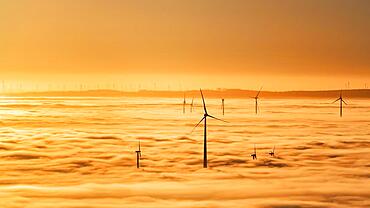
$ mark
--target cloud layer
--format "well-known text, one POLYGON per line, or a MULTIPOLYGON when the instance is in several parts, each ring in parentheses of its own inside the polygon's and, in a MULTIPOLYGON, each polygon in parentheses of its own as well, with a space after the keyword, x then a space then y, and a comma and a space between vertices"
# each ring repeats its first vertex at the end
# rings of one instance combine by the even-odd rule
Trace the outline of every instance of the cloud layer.
MULTIPOLYGON (((192 134, 188 134, 201 117, 202 111, 199 99, 193 113, 182 114, 181 99, 136 99, 132 98, 118 99, 15 99, 5 98, 0 101, 1 128, 0 153, 0 206, 7 208, 28 207, 32 208, 55 207, 113 208, 118 207, 235 207, 278 208, 370 207, 370 201, 369 142, 369 105, 367 101, 352 101, 350 106, 344 109, 345 117, 339 120, 337 106, 327 104, 320 108, 325 101, 293 100, 261 100, 261 115, 253 116, 253 101, 241 100, 227 100, 226 114, 223 118, 231 122, 226 124, 213 120, 208 120, 208 146, 209 170, 202 169, 203 133, 202 125, 192 134), (140 138, 143 156, 141 169, 135 169, 135 152, 140 138), (253 161, 250 157, 255 143, 257 147, 258 161, 253 161), (276 157, 269 157, 268 153, 276 144, 276 157)), ((219 100, 207 98, 208 112, 222 118, 219 100)))

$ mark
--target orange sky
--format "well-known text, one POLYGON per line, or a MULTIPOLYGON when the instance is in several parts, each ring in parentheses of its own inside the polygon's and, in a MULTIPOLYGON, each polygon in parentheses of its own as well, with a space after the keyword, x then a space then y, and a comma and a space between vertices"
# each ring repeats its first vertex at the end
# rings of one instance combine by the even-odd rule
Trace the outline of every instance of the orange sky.
POLYGON ((147 88, 174 89, 213 88, 221 87, 258 89, 261 84, 269 90, 342 88, 348 80, 352 87, 362 88, 370 77, 370 1, 364 0, 291 1, 205 0, 186 0, 182 1, 164 0, 123 1, 115 0, 65 0, 61 1, 39 0, 21 0, 17 1, 0 1, 0 64, 1 78, 6 84, 23 83, 23 88, 34 86, 37 82, 40 86, 59 85, 75 86, 80 83, 88 85, 115 83, 127 89, 147 88))

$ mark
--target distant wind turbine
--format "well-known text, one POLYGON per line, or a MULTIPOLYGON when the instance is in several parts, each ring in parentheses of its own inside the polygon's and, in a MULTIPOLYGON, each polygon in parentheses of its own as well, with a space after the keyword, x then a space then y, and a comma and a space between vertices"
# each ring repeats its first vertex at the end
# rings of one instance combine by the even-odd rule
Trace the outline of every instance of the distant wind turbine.
POLYGON ((254 153, 252 154, 251 155, 253 159, 253 160, 257 160, 256 147, 256 145, 254 145, 254 153))
POLYGON ((190 107, 190 111, 192 114, 193 110, 194 102, 193 103, 194 99, 193 97, 191 103, 190 107))
POLYGON ((222 112, 223 116, 225 113, 224 100, 224 98, 222 98, 222 112))
POLYGON ((185 92, 184 94, 183 107, 183 114, 185 114, 185 107, 186 103, 185 92))
POLYGON ((343 100, 342 95, 342 91, 341 89, 340 96, 337 100, 336 100, 333 102, 331 103, 334 103, 338 101, 340 101, 340 117, 342 117, 343 111, 343 103, 347 105, 347 103, 343 100))
POLYGON ((269 152, 269 155, 273 157, 275 156, 275 146, 274 144, 273 150, 269 152))
POLYGON ((201 93, 204 110, 204 115, 202 119, 199 122, 194 128, 193 127, 192 133, 196 127, 204 120, 204 147, 203 168, 207 168, 208 167, 207 156, 207 125, 206 120, 207 122, 207 117, 208 117, 221 121, 226 122, 228 122, 221 119, 220 119, 208 114, 206 107, 206 106, 203 94, 201 89, 200 88, 200 93, 201 93))
POLYGON ((258 112, 258 103, 259 95, 262 89, 262 87, 261 87, 256 96, 251 98, 255 99, 255 114, 259 113, 258 112))
POLYGON ((139 148, 136 152, 136 162, 137 168, 140 168, 140 164, 141 154, 141 150, 140 139, 139 141, 139 148))

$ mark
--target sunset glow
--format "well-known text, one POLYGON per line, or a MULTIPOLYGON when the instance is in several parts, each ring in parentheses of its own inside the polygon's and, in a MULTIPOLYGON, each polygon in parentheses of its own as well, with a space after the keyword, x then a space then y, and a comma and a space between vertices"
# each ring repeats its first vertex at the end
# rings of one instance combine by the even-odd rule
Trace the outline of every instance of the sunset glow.
POLYGON ((370 0, 0 0, 0 208, 370 208, 370 0))
POLYGON ((354 88, 363 88, 370 77, 370 47, 369 43, 370 25, 370 4, 367 0, 351 1, 342 0, 316 1, 291 1, 206 0, 172 1, 168 0, 150 1, 102 1, 96 0, 86 1, 80 0, 74 1, 23 0, 19 1, 1 1, 0 6, 1 19, 0 24, 0 61, 1 79, 15 88, 22 82, 26 90, 35 89, 37 85, 43 89, 65 85, 75 89, 79 84, 92 85, 123 84, 127 90, 140 88, 151 89, 196 89, 200 87, 215 88, 234 88, 253 89, 262 84, 270 90, 315 89, 332 89, 343 88, 349 80, 354 88))

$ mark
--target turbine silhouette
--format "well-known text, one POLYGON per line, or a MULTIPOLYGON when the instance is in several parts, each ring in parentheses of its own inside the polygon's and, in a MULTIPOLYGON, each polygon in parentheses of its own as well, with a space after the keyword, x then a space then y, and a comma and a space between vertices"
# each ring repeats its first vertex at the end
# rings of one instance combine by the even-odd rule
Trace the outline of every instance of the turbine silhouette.
POLYGON ((340 96, 337 100, 336 100, 333 102, 331 103, 334 103, 338 101, 340 101, 340 117, 342 117, 343 113, 343 102, 346 106, 348 104, 343 100, 342 95, 342 91, 341 89, 340 96))
POLYGON ((194 99, 193 97, 191 103, 190 107, 190 111, 192 114, 193 110, 194 102, 193 103, 194 99))
POLYGON ((254 153, 251 154, 253 160, 257 160, 256 147, 256 145, 254 145, 254 153))
POLYGON ((261 87, 256 96, 251 98, 255 99, 255 114, 258 114, 258 103, 259 95, 262 89, 262 87, 261 87))
POLYGON ((269 152, 269 155, 273 157, 275 157, 275 146, 274 144, 273 150, 269 152))
POLYGON ((223 116, 225 113, 224 100, 224 98, 222 98, 222 112, 223 116))
POLYGON ((183 107, 183 114, 185 114, 185 107, 186 103, 185 92, 184 94, 183 107))
POLYGON ((141 154, 141 150, 140 139, 139 141, 139 148, 136 152, 135 150, 136 154, 136 162, 137 168, 140 168, 140 164, 141 154))
POLYGON ((207 168, 208 167, 207 154, 207 121, 207 117, 213 118, 213 119, 228 123, 227 122, 221 119, 220 119, 208 114, 206 107, 206 106, 203 94, 201 89, 200 88, 200 93, 201 93, 204 110, 204 114, 202 119, 199 122, 194 128, 193 127, 192 133, 196 127, 204 120, 204 145, 203 164, 203 168, 207 168))

